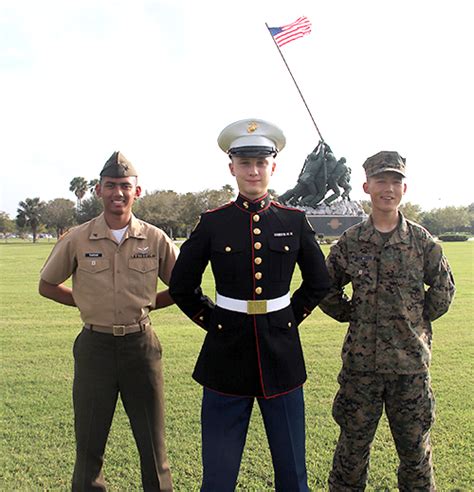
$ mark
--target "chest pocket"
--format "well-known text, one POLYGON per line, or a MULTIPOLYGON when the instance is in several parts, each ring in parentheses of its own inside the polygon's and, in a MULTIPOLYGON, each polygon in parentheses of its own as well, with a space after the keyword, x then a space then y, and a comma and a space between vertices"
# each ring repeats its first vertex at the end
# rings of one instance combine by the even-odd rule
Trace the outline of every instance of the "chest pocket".
POLYGON ((268 239, 268 244, 270 260, 270 279, 276 281, 288 281, 291 279, 298 255, 299 247, 299 242, 297 238, 292 236, 287 237, 272 237, 268 239))
POLYGON ((132 292, 136 295, 142 296, 148 301, 152 302, 156 294, 156 291, 158 279, 158 258, 129 258, 128 263, 129 270, 128 271, 127 280, 130 292, 132 292))
POLYGON ((397 276, 401 284, 407 283, 410 284, 418 284, 423 286, 424 268, 424 258, 422 253, 411 247, 400 247, 396 258, 397 270, 397 276))
POLYGON ((157 258, 130 258, 128 263, 129 269, 142 273, 146 273, 154 271, 157 271, 158 267, 158 263, 157 258))
POLYGON ((243 242, 232 241, 223 239, 215 239, 211 245, 211 262, 212 268, 215 278, 223 282, 232 282, 237 281, 239 264, 241 266, 245 248, 243 242))
POLYGON ((110 268, 110 260, 103 258, 93 258, 89 259, 82 259, 78 261, 78 270, 89 273, 94 274, 102 272, 110 268))

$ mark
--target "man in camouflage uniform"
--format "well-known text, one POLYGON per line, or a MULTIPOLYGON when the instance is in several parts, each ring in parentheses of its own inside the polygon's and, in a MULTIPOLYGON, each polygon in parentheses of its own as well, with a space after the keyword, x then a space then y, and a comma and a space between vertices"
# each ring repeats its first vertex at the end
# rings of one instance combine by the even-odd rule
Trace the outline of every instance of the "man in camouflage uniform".
POLYGON ((401 491, 435 491, 430 441, 430 429, 434 419, 434 399, 430 383, 429 367, 431 355, 432 322, 447 311, 454 295, 455 288, 450 268, 441 248, 424 228, 404 218, 398 208, 405 190, 405 160, 396 152, 382 151, 367 159, 364 165, 367 179, 363 186, 371 198, 372 212, 367 220, 348 229, 331 249, 327 262, 332 284, 330 292, 320 305, 323 311, 338 321, 350 323, 342 349, 343 366, 338 378, 340 388, 333 403, 333 417, 341 429, 329 478, 330 491, 363 491, 367 480, 370 449, 384 405, 400 461, 398 472, 398 486, 401 491), (353 292, 351 300, 344 292, 344 286, 351 283, 353 292))

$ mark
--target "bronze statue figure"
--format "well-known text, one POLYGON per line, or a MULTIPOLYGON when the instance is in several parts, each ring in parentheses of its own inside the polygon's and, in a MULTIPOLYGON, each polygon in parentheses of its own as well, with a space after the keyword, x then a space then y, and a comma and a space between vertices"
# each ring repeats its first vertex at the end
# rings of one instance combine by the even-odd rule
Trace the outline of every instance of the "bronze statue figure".
POLYGON ((308 206, 314 208, 324 200, 325 205, 329 205, 339 197, 343 200, 350 200, 349 195, 351 190, 350 181, 351 173, 350 169, 346 164, 346 159, 343 157, 337 160, 328 144, 324 142, 319 142, 315 148, 306 158, 295 187, 288 190, 279 197, 279 202, 291 205, 295 205, 308 206), (333 192, 329 197, 324 199, 329 191, 333 192), (344 190, 342 194, 340 188, 344 190))

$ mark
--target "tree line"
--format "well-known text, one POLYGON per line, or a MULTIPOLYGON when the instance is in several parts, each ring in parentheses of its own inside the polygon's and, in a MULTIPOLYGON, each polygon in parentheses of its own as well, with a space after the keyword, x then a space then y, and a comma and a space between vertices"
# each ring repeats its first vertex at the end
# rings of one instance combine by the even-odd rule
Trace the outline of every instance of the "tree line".
MULTIPOLYGON (((102 200, 95 195, 95 186, 99 180, 87 180, 81 177, 76 177, 71 180, 69 189, 76 197, 76 202, 69 199, 59 198, 46 202, 37 197, 25 199, 18 204, 16 219, 11 219, 7 213, 0 211, 0 233, 4 238, 13 235, 24 236, 31 234, 34 243, 40 234, 50 234, 58 238, 68 229, 75 225, 83 223, 99 215, 102 211, 102 200)), ((171 237, 187 237, 203 211, 218 207, 232 200, 235 196, 235 192, 232 186, 225 185, 220 189, 207 189, 197 192, 178 193, 172 190, 159 190, 145 193, 134 203, 133 212, 137 217, 161 228, 171 237)))
MULTIPOLYGON (((76 177, 71 180, 69 189, 76 196, 76 202, 63 198, 57 198, 47 202, 42 201, 39 197, 27 198, 19 202, 15 220, 0 210, 0 233, 4 238, 14 234, 22 237, 31 233, 34 243, 39 234, 49 234, 58 237, 71 227, 85 222, 102 213, 102 202, 95 194, 95 186, 99 180, 87 180, 82 177, 76 177)), ((171 237, 188 237, 202 212, 218 207, 232 200, 236 194, 232 186, 227 184, 220 189, 207 189, 197 192, 178 193, 172 190, 159 190, 147 192, 135 202, 133 210, 136 216, 163 229, 171 237)), ((419 205, 408 202, 400 207, 406 217, 424 226, 435 236, 449 232, 474 234, 474 203, 463 207, 450 206, 423 211, 419 205)), ((370 213, 370 201, 362 201, 361 205, 366 213, 370 213)), ((277 199, 277 194, 271 189, 271 193, 277 199)))

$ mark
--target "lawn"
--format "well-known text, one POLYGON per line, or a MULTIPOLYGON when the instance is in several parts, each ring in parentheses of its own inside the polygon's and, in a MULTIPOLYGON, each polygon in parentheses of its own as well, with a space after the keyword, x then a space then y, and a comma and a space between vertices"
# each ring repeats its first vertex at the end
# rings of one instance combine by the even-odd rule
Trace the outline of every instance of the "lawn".
MULTIPOLYGON (((53 243, 0 243, 0 357, 1 369, 0 490, 68 490, 74 458, 74 444, 71 393, 73 371, 72 344, 80 329, 78 311, 41 298, 37 293, 39 271, 53 243)), ((473 442, 473 297, 474 242, 443 244, 444 249, 454 271, 457 287, 456 298, 449 313, 434 323, 434 341, 432 375, 437 404, 437 418, 432 434, 438 491, 474 491, 473 442)), ((199 413, 202 388, 192 380, 191 373, 205 333, 189 321, 174 306, 152 314, 155 329, 164 347, 167 443, 176 491, 198 490, 201 478, 199 413)), ((337 388, 336 378, 340 365, 340 349, 346 328, 317 311, 300 326, 308 372, 308 381, 305 386, 307 421, 307 460, 311 490, 325 490, 338 430, 331 416, 331 403, 337 388)), ((104 471, 110 491, 141 490, 137 452, 124 410, 119 404, 113 424, 106 452, 104 471)), ((272 490, 272 466, 260 415, 256 405, 252 420, 239 478, 238 490, 272 490)), ((373 446, 368 490, 395 490, 397 459, 387 424, 383 419, 373 446)), ((207 271, 204 290, 213 297, 211 274, 207 271)))

